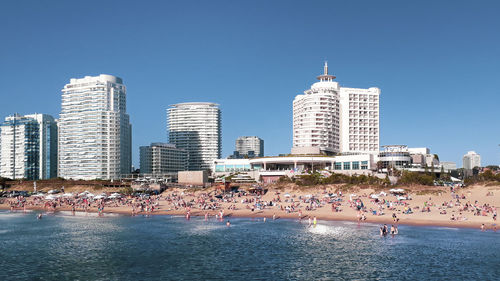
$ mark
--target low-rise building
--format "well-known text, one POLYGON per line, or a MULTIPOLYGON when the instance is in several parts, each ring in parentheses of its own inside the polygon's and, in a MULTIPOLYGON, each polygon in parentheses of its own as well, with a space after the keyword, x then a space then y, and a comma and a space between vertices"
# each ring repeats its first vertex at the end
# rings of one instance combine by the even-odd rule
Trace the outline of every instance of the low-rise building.
POLYGON ((149 146, 140 146, 140 174, 149 174, 156 175, 172 173, 187 170, 188 168, 188 155, 186 150, 177 148, 175 145, 166 143, 153 143, 149 146))

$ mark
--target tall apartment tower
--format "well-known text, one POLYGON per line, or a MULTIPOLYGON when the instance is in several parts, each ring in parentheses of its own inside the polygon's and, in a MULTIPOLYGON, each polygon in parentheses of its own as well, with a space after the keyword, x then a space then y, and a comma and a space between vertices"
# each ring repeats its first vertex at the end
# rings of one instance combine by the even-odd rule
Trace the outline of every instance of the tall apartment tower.
POLYGON ((241 136, 243 137, 238 137, 236 141, 235 142, 235 152, 237 152, 240 156, 257 157, 263 157, 264 155, 264 141, 258 137, 256 136, 241 136))
POLYGON ((169 142, 173 144, 178 148, 186 150, 188 154, 188 170, 207 170, 211 168, 215 159, 221 158, 221 113, 217 103, 192 102, 190 103, 183 103, 171 105, 167 110, 167 118, 169 142))
POLYGON ((27 179, 32 180, 53 178, 57 176, 57 124, 52 116, 44 114, 35 114, 23 116, 16 114, 6 118, 4 123, 0 124, 0 164, 0 176, 15 179, 27 179))
POLYGON ((481 167, 481 158, 479 154, 478 154, 474 151, 470 151, 468 152, 463 157, 463 168, 466 170, 471 170, 476 167, 481 167))
POLYGON ((336 77, 328 74, 328 67, 325 62, 323 75, 318 76, 319 82, 312 85, 311 89, 296 97, 293 104, 293 144, 292 153, 298 154, 318 151, 329 153, 347 153, 360 154, 364 153, 377 154, 379 150, 379 101, 380 89, 376 88, 365 89, 341 87, 332 80, 336 77))
POLYGON ((110 75, 103 74, 93 77, 89 76, 79 79, 72 79, 62 90, 62 105, 59 122, 59 160, 58 173, 60 177, 76 179, 118 179, 123 174, 129 173, 131 169, 131 125, 129 121, 129 116, 126 112, 126 88, 121 78, 110 75))

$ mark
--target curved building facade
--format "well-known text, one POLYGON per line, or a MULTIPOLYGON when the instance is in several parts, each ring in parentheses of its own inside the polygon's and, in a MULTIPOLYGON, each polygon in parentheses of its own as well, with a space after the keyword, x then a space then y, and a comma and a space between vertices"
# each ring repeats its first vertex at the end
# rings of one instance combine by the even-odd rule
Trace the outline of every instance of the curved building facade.
POLYGON ((311 89, 305 91, 303 95, 297 95, 293 102, 293 148, 318 148, 323 151, 336 153, 340 151, 339 125, 340 111, 340 107, 339 86, 337 82, 334 82, 335 76, 328 74, 328 67, 325 62, 324 70, 324 74, 317 77, 320 81, 312 85, 311 89))
POLYGON ((212 168, 213 160, 221 158, 222 143, 221 138, 221 113, 217 103, 192 102, 189 103, 181 103, 172 105, 167 110, 167 118, 169 142, 175 145, 177 148, 186 150, 188 154, 188 170, 208 170, 212 168))

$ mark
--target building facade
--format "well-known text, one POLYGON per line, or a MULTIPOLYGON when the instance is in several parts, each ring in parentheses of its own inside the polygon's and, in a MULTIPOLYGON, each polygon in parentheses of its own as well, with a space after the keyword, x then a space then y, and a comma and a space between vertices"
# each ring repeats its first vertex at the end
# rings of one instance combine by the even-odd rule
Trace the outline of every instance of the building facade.
POLYGON ((32 114, 28 115, 25 115, 25 117, 34 119, 38 123, 39 131, 39 162, 40 166, 38 179, 48 179, 57 177, 58 155, 58 128, 57 121, 51 115, 43 114, 32 114))
POLYGON ((243 157, 247 157, 251 158, 256 157, 263 157, 264 155, 264 141, 258 137, 256 136, 243 136, 236 139, 235 144, 235 151, 239 156, 243 157))
POLYGON ((300 148, 316 148, 327 153, 336 153, 340 152, 340 95, 339 97, 340 88, 337 82, 334 82, 335 76, 328 74, 328 67, 325 62, 324 73, 316 78, 320 81, 313 84, 310 89, 305 91, 303 95, 297 95, 293 102, 293 148, 298 148, 296 151, 302 150, 300 148))
POLYGON ((221 138, 221 113, 217 103, 190 102, 190 103, 183 103, 171 105, 167 110, 167 118, 169 142, 175 145, 177 148, 186 150, 188 154, 188 170, 194 171, 199 170, 208 170, 212 168, 213 159, 221 158, 222 143, 221 138))
POLYGON ((52 116, 44 114, 34 114, 22 116, 18 114, 7 117, 0 127, 0 176, 15 179, 27 179, 32 180, 53 178, 57 176, 57 124, 52 116))
POLYGON ((316 78, 320 81, 313 84, 309 90, 305 91, 303 95, 296 96, 293 103, 293 144, 292 153, 299 151, 307 151, 307 148, 319 148, 320 152, 333 153, 366 153, 377 154, 379 147, 379 100, 380 90, 376 88, 365 89, 340 87, 338 83, 333 81, 336 77, 328 74, 328 67, 325 62, 324 73, 316 78))
POLYGON ((471 170, 476 167, 481 167, 481 158, 479 154, 478 154, 474 151, 470 151, 468 152, 463 157, 463 168, 466 170, 471 170))
POLYGON ((140 146, 140 170, 141 174, 149 174, 158 175, 187 170, 188 164, 188 155, 186 150, 176 148, 174 144, 160 143, 153 143, 149 146, 140 146))
POLYGON ((59 158, 58 175, 63 178, 80 179, 118 179, 123 174, 128 174, 131 170, 131 127, 129 116, 126 112, 126 88, 121 78, 110 75, 102 74, 94 77, 89 76, 79 79, 72 79, 62 90, 62 105, 59 122, 59 158))

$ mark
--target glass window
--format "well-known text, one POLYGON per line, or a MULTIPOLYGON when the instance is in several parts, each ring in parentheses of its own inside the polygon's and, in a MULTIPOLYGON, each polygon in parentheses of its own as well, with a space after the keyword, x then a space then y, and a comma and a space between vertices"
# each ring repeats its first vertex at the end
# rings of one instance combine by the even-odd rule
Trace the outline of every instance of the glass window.
POLYGON ((344 162, 343 165, 344 170, 348 170, 352 169, 349 167, 351 167, 350 163, 351 164, 350 162, 344 162))
POLYGON ((334 167, 335 170, 341 170, 342 168, 342 163, 340 162, 335 162, 334 167))
POLYGON ((224 172, 225 168, 224 170, 224 165, 216 165, 216 172, 224 172))
POLYGON ((360 161, 355 161, 357 162, 352 162, 352 169, 355 170, 359 170, 360 167, 359 162, 360 161))

